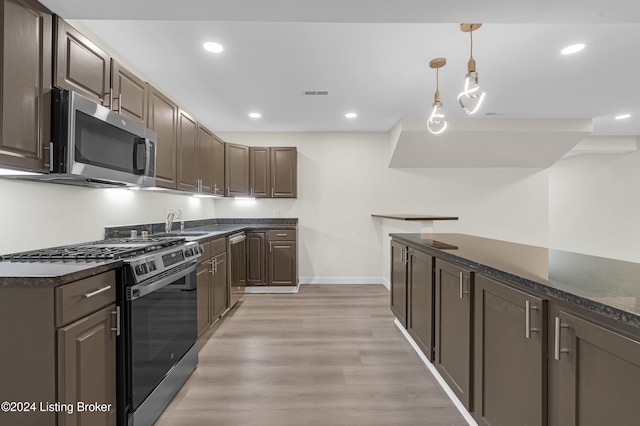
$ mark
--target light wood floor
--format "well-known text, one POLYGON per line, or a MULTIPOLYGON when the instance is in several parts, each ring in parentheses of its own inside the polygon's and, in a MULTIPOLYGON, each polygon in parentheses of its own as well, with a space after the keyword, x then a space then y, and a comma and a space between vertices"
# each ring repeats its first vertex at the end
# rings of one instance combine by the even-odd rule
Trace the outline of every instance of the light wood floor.
POLYGON ((157 422, 157 426, 240 425, 265 426, 315 426, 346 425, 350 426, 467 425, 461 416, 395 326, 389 308, 389 292, 382 285, 302 285, 298 294, 263 295, 256 294, 246 295, 232 313, 227 316, 199 353, 199 366, 157 422))

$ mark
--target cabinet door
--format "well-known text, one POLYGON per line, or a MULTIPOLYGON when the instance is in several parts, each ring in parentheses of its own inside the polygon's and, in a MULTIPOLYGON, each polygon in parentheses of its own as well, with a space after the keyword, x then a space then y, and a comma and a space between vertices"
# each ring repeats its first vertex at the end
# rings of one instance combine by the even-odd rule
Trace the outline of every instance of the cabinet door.
POLYGON ((638 424, 637 406, 640 393, 640 343, 559 308, 551 314, 549 359, 550 379, 550 424, 562 426, 597 426, 604 425, 629 426, 638 424))
POLYGON ((250 153, 250 193, 252 197, 260 198, 263 197, 271 197, 271 182, 270 159, 270 151, 268 147, 251 147, 249 151, 250 153))
POLYGON ((177 188, 177 162, 176 158, 177 144, 178 114, 178 106, 166 96, 152 86, 149 86, 148 117, 147 124, 149 128, 157 133, 156 158, 156 185, 160 187, 175 189, 177 188))
POLYGON ((434 258, 427 254, 417 250, 409 249, 409 269, 408 292, 409 297, 408 302, 409 307, 408 311, 409 315, 407 323, 407 329, 409 333, 428 359, 433 362, 434 321, 434 283, 433 279, 434 265, 433 266, 434 258))
POLYGON ((54 82, 56 87, 75 91, 107 107, 111 107, 109 94, 111 78, 110 74, 111 66, 111 59, 105 52, 58 16, 56 23, 54 82))
POLYGON ((197 175, 200 180, 200 192, 207 193, 213 193, 214 177, 214 137, 212 132, 198 123, 198 144, 197 167, 197 175))
POLYGON ((118 112, 121 115, 139 123, 147 128, 148 84, 125 68, 116 61, 112 59, 111 64, 111 72, 112 102, 111 109, 118 112))
POLYGON ((198 128, 196 120, 180 108, 178 110, 178 140, 177 149, 178 181, 178 189, 193 191, 197 189, 197 148, 198 128))
POLYGON ((2 28, 2 57, 0 57, 0 93, 2 100, 0 104, 0 164, 16 168, 37 171, 45 171, 48 167, 48 150, 50 138, 50 114, 51 102, 50 95, 52 62, 51 57, 52 14, 36 1, 26 0, 3 0, 0 6, 2 10, 0 24, 2 28))
POLYGON ((395 241, 391 241, 391 281, 390 304, 391 311, 404 327, 407 328, 407 269, 406 254, 407 248, 402 244, 395 241))
POLYGON ((225 181, 226 187, 225 196, 242 196, 246 197, 250 195, 249 188, 249 147, 241 145, 229 143, 225 143, 225 181))
POLYGON ((294 147, 270 147, 271 159, 271 197, 278 198, 297 198, 297 149, 294 147))
POLYGON ((69 415, 66 411, 58 414, 58 425, 79 426, 85 425, 100 426, 112 426, 116 424, 116 374, 115 370, 116 334, 111 328, 115 328, 115 303, 58 331, 58 365, 59 401, 68 403, 83 402, 90 403, 111 404, 111 409, 105 412, 95 411, 82 411, 74 409, 73 414, 69 415))
POLYGON ((210 314, 211 309, 210 302, 212 298, 212 268, 211 259, 203 260, 202 264, 197 271, 197 318, 198 336, 200 336, 207 331, 212 322, 210 314))
POLYGON ((214 135, 213 146, 213 182, 212 193, 216 195, 224 195, 225 181, 224 183, 225 175, 225 143, 214 135))
POLYGON ((213 288, 212 295, 212 321, 214 321, 228 308, 227 279, 228 275, 227 268, 227 252, 218 255, 213 259, 214 263, 213 288))
POLYGON ((297 285, 296 263, 297 261, 297 247, 295 241, 269 241, 268 285, 277 286, 297 285))
POLYGON ((247 285, 267 285, 266 268, 266 241, 264 232, 249 232, 246 234, 247 250, 247 285))
POLYGON ((436 333, 435 346, 435 365, 445 380, 468 411, 472 411, 471 388, 472 379, 471 354, 472 331, 471 326, 472 273, 440 259, 436 259, 435 305, 436 309, 435 324, 436 333))
POLYGON ((474 284, 474 294, 475 308, 474 312, 475 344, 474 392, 475 404, 474 416, 479 425, 504 426, 516 425, 541 426, 546 424, 546 358, 545 305, 542 299, 527 294, 476 274, 474 284))

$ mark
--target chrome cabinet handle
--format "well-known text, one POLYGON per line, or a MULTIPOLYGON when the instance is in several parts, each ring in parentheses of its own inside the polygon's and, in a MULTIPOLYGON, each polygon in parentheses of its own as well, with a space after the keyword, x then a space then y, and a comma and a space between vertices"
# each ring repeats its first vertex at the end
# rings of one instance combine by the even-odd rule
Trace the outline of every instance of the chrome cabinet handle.
POLYGON ((468 291, 464 291, 464 280, 467 278, 464 276, 464 272, 460 272, 459 277, 459 298, 462 299, 463 299, 465 294, 468 294, 468 291))
POLYGON ((569 328, 569 326, 565 324, 561 324, 561 320, 559 317, 555 317, 555 325, 554 348, 554 356, 555 360, 560 360, 561 353, 569 353, 569 350, 566 348, 561 348, 561 341, 560 337, 562 328, 569 328))
POLYGON ((405 249, 403 246, 401 249, 401 263, 405 263, 405 257, 404 259, 405 253, 405 249))
POLYGON ((272 243, 270 240, 269 245, 270 252, 272 252, 272 243))
MULTIPOLYGON (((109 98, 109 104, 107 105, 103 105, 111 109, 112 109, 113 101, 113 89, 110 89, 108 94, 109 98)), ((105 95, 105 99, 106 101, 106 97, 105 95)))
POLYGON ((277 234, 276 235, 276 236, 281 237, 285 237, 288 235, 285 233, 279 233, 277 234))
POLYGON ((217 273, 218 272, 217 267, 217 258, 214 258, 213 261, 214 273, 217 273))
POLYGON ((531 302, 527 300, 526 302, 525 300, 525 337, 529 340, 531 336, 531 332, 537 332, 540 331, 536 328, 531 328, 531 310, 538 310, 537 306, 531 306, 531 302))
POLYGON ((119 94, 118 103, 118 114, 121 114, 123 98, 123 94, 121 93, 119 94))
POLYGON ((83 296, 86 298, 90 298, 98 294, 102 293, 111 289, 111 285, 104 287, 97 290, 89 293, 85 293, 83 296))
POLYGON ((271 197, 274 198, 274 189, 272 186, 271 197))
POLYGON ((116 306, 116 311, 112 311, 111 314, 114 315, 115 313, 116 317, 116 327, 109 330, 114 331, 116 332, 116 336, 119 336, 120 334, 120 307, 118 306, 116 306))

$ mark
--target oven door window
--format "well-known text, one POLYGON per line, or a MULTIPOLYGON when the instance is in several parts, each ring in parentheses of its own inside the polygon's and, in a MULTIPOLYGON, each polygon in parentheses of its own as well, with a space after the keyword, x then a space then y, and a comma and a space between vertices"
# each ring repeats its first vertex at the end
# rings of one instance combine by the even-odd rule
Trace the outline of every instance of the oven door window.
MULTIPOLYGON (((193 345, 197 339, 197 316, 196 311, 197 301, 196 290, 183 290, 178 287, 184 287, 184 277, 181 281, 153 292, 131 302, 131 337, 132 401, 134 409, 138 407, 161 381, 169 371, 193 345)), ((195 279, 193 274, 186 279, 195 279)))
POLYGON ((145 159, 144 140, 128 132, 80 111, 76 110, 75 142, 75 162, 77 162, 119 171, 136 174, 143 172, 145 159))

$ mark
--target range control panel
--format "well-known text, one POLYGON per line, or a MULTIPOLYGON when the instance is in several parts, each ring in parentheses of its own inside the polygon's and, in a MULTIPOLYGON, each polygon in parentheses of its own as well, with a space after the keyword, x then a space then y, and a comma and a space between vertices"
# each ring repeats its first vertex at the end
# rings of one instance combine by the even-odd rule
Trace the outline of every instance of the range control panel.
POLYGON ((189 242, 183 245, 169 247, 158 251, 146 254, 142 257, 124 260, 128 264, 132 271, 136 282, 140 282, 159 274, 176 266, 199 257, 204 251, 202 246, 196 242, 189 242))

